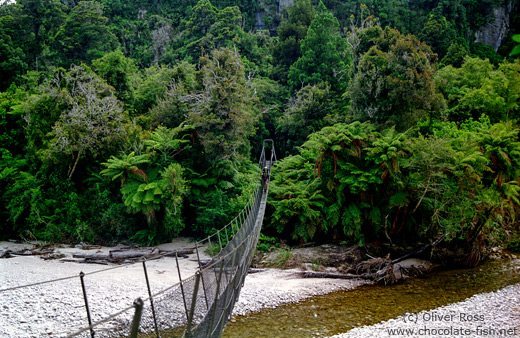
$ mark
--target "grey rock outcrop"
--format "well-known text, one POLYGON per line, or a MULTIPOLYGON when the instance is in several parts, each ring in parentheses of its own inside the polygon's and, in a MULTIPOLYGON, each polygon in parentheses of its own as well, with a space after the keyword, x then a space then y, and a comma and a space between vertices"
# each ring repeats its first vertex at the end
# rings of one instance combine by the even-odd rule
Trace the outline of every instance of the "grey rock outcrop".
POLYGON ((475 42, 481 42, 492 47, 497 51, 509 31, 511 14, 515 8, 514 4, 509 0, 508 3, 493 9, 493 13, 491 15, 491 20, 480 28, 475 34, 475 42))
POLYGON ((279 12, 280 12, 284 9, 288 7, 293 5, 294 1, 295 0, 279 0, 279 12))

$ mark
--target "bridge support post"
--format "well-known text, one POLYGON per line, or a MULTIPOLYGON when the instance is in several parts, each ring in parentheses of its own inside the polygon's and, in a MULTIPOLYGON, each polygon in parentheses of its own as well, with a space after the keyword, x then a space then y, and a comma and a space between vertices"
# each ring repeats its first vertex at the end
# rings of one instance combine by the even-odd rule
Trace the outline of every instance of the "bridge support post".
MULTIPOLYGON (((155 329, 157 338, 159 338, 160 337, 158 327, 155 310, 153 300, 151 289, 147 272, 145 261, 142 262, 148 291, 152 313, 154 324, 155 329)), ((136 310, 137 312, 137 307, 136 310)))
POLYGON ((222 251, 222 243, 220 234, 220 230, 218 231, 217 232, 219 242, 220 250, 219 252, 222 251))
MULTIPOLYGON (((203 288, 206 305, 206 307, 209 311, 209 304, 207 296, 205 283, 204 280, 203 276, 201 273, 202 286, 203 288)), ((196 249, 197 259, 199 267, 199 272, 202 271, 202 267, 201 265, 199 253, 198 249, 198 245, 196 245, 196 249)))
POLYGON ((179 278, 179 282, 181 290, 183 301, 184 306, 187 320, 189 320, 189 316, 187 306, 184 289, 183 283, 179 266, 178 259, 178 255, 176 250, 175 255, 176 262, 179 278))
POLYGON ((188 318, 187 328, 186 333, 187 331, 187 337, 192 337, 191 331, 193 319, 195 308, 198 292, 200 280, 200 276, 202 275, 198 271, 195 275, 195 281, 194 290, 193 292, 191 306, 188 318))
POLYGON ((135 300, 133 304, 135 308, 135 312, 134 317, 131 324, 131 328, 129 336, 129 338, 137 338, 140 322, 144 305, 144 303, 141 298, 139 298, 135 300))
POLYGON ((95 334, 93 329, 92 324, 91 316, 89 307, 88 302, 85 284, 84 282, 84 278, 85 274, 82 272, 81 271, 79 275, 80 277, 81 283, 84 299, 86 309, 90 332, 91 338, 94 338, 95 334))
POLYGON ((226 239, 226 245, 230 244, 229 243, 229 240, 227 228, 224 228, 225 235, 226 239))
POLYGON ((215 298, 212 305, 213 310, 211 316, 210 324, 210 328, 213 328, 213 325, 215 316, 217 309, 217 302, 219 298, 220 289, 224 265, 224 261, 222 259, 220 266, 220 270, 219 275, 217 281, 217 287, 215 295, 215 298))
POLYGON ((141 317, 143 314, 144 301, 140 298, 136 298, 138 299, 134 300, 134 304, 135 310, 134 319, 132 319, 132 324, 130 327, 130 333, 127 338, 137 338, 137 334, 139 333, 139 325, 141 322, 141 317))
POLYGON ((213 246, 211 240, 211 236, 208 236, 208 243, 210 251, 209 252, 210 256, 213 256, 213 246))

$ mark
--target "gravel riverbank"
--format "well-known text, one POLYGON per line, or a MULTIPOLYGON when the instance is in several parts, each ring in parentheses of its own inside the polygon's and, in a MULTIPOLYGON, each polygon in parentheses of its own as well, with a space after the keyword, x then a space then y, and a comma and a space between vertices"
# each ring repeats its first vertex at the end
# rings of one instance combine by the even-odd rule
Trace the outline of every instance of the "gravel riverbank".
POLYGON ((353 329, 343 334, 337 335, 330 338, 354 338, 423 337, 449 338, 466 337, 478 338, 485 337, 520 338, 520 283, 506 287, 495 292, 478 294, 464 301, 447 305, 433 310, 407 314, 375 325, 361 327, 353 329))
MULTIPOLYGON (((137 297, 147 298, 147 291, 142 264, 101 266, 94 264, 83 264, 53 260, 43 260, 36 256, 17 256, 13 258, 0 259, 0 290, 4 290, 13 287, 73 276, 73 278, 49 283, 0 292, 0 337, 18 338, 41 337, 63 337, 88 324, 79 276, 83 271, 93 323, 100 320, 131 305, 137 297), (117 267, 111 270, 105 270, 111 267, 117 267)), ((232 314, 241 315, 267 308, 273 308, 285 303, 295 302, 317 295, 353 288, 364 283, 363 281, 330 279, 303 279, 295 276, 295 270, 266 269, 260 272, 248 275, 232 314)), ((165 257, 147 262, 147 269, 152 289, 154 294, 171 286, 179 281, 175 258, 165 257)), ((194 254, 180 260, 181 275, 184 279, 194 274, 198 266, 194 254)), ((161 245, 159 249, 168 250, 179 248, 193 247, 193 243, 187 240, 180 239, 170 243, 161 245)), ((31 245, 0 242, 0 250, 20 250, 31 245)), ((165 306, 163 314, 167 321, 183 311, 181 306, 177 309, 165 306)), ((68 258, 72 258, 73 253, 86 251, 75 248, 64 247, 54 250, 68 258)), ((102 248, 87 251, 91 253, 106 253, 114 248, 102 248)))

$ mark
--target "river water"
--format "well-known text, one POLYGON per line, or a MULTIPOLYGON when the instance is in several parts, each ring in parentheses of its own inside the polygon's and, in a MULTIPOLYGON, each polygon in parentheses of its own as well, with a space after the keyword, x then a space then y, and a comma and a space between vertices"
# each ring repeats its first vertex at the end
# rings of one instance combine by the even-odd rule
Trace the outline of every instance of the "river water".
POLYGON ((438 271, 423 277, 412 278, 400 284, 389 286, 366 285, 350 291, 342 291, 316 297, 294 304, 285 305, 274 309, 268 309, 244 316, 235 317, 226 327, 222 338, 244 338, 248 337, 263 338, 326 337, 345 332, 355 327, 375 324, 404 314, 428 310, 452 303, 461 301, 478 293, 489 292, 520 282, 520 260, 499 260, 497 261, 488 261, 473 269, 438 271))

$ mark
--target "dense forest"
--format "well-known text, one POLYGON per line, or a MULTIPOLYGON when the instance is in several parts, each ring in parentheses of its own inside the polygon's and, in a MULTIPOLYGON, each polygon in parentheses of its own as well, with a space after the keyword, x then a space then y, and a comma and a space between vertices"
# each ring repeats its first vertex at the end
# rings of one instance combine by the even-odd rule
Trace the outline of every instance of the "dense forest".
POLYGON ((520 113, 520 4, 518 0, 298 0, 284 4, 277 1, 185 0, 87 1, 65 0, 20 0, 0 4, 0 237, 66 242, 114 243, 124 241, 153 244, 181 235, 202 236, 224 225, 244 206, 260 175, 256 163, 263 139, 274 138, 279 159, 274 169, 262 241, 365 243, 425 243, 443 237, 445 244, 477 256, 487 247, 499 244, 520 248, 520 147, 518 118, 520 113), (475 37, 504 17, 508 28, 496 47, 475 37))

